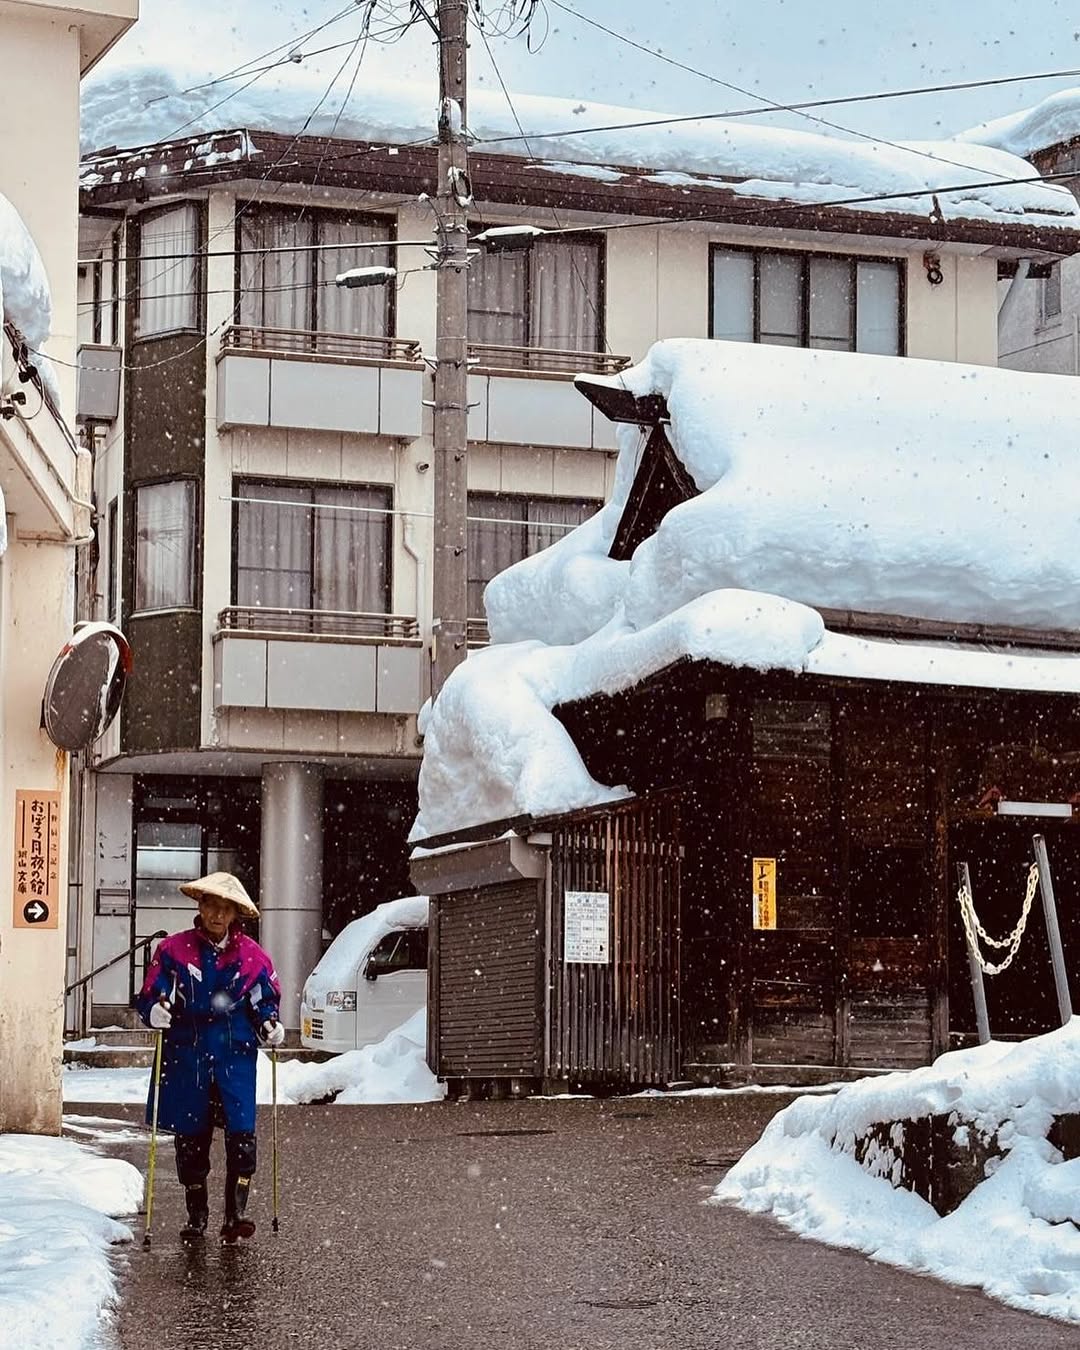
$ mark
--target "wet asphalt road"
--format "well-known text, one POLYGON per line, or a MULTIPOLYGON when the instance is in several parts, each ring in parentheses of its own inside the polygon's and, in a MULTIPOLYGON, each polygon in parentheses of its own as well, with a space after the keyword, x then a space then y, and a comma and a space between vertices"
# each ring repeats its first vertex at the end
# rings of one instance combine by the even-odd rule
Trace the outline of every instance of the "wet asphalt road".
MULTIPOLYGON (((116 1328, 117 1350, 352 1350, 644 1350, 737 1347, 741 1350, 1046 1350, 1080 1346, 1080 1329, 1008 1309, 980 1295, 873 1264, 859 1255, 797 1239, 770 1220, 703 1203, 718 1179, 787 1098, 749 1093, 726 1097, 426 1104, 418 1107, 293 1107, 280 1109, 281 1228, 271 1233, 270 1111, 260 1109, 260 1169, 252 1205, 260 1230, 247 1248, 222 1249, 215 1240, 188 1250, 176 1238, 183 1212, 168 1140, 159 1155, 153 1242, 117 1251, 123 1301, 116 1328)), ((136 1120, 138 1108, 79 1105, 76 1113, 136 1120)), ((108 1150, 144 1167, 146 1147, 127 1144, 108 1150)), ((213 1195, 222 1177, 220 1146, 215 1145, 213 1195)))

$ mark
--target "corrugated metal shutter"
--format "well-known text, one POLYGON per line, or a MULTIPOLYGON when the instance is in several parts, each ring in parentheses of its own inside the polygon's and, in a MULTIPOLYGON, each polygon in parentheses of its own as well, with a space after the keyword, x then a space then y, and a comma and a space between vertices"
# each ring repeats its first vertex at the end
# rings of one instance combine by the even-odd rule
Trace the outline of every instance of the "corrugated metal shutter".
POLYGON ((443 1077, 539 1077, 542 1073, 542 943, 540 917, 540 884, 531 881, 445 895, 437 899, 438 964, 436 977, 438 1042, 437 1073, 443 1077))

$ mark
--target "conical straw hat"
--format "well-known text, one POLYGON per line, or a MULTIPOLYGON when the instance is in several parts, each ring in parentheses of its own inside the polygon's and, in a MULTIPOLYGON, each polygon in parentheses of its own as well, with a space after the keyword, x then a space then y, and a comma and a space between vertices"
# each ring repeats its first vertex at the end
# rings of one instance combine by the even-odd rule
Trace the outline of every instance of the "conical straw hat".
POLYGON ((178 888, 181 892, 197 901, 206 896, 210 896, 230 901, 235 905, 242 916, 252 918, 259 918, 259 911, 241 883, 234 875, 223 871, 218 871, 193 881, 183 884, 178 888))

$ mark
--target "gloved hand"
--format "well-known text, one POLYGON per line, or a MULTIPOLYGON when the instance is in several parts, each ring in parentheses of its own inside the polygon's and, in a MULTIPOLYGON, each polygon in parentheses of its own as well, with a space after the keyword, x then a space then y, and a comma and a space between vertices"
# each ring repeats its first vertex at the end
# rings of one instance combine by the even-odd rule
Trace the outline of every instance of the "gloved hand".
POLYGON ((279 1046, 285 1041, 285 1028, 275 1019, 268 1019, 262 1023, 261 1033, 264 1043, 274 1048, 279 1046))
POLYGON ((163 997, 152 1006, 149 1012, 149 1022, 151 1027, 157 1030, 164 1030, 170 1028, 172 1019, 171 1006, 167 999, 163 997))

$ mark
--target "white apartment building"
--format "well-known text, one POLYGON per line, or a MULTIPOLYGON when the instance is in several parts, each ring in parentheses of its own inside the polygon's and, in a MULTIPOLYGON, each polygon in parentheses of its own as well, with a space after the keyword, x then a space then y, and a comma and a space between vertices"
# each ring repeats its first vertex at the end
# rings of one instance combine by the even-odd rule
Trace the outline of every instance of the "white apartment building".
MULTIPOLYGON (((406 837, 415 809, 419 709, 429 690, 432 520, 431 365, 435 333, 435 274, 429 269, 435 150, 240 129, 90 156, 84 161, 80 255, 81 418, 94 454, 99 537, 86 615, 120 622, 136 657, 122 717, 97 747, 84 789, 78 970, 87 971, 153 934, 188 922, 174 901, 176 881, 220 866, 238 872, 262 908, 261 938, 275 955, 285 987, 284 1020, 296 1027, 299 992, 327 934, 408 886, 406 837), (394 265, 394 285, 343 291, 332 280, 348 267, 394 265)), ((524 222, 548 229, 523 250, 476 251, 470 270, 469 602, 472 640, 484 641, 482 587, 497 570, 549 543, 597 509, 613 486, 614 429, 572 386, 575 372, 615 372, 670 335, 785 343, 994 364, 999 271, 1022 259, 1051 260, 1080 249, 1075 208, 942 213, 923 204, 817 205, 800 191, 768 196, 724 176, 566 163, 527 164, 512 154, 473 154, 474 228, 524 222)), ((94 982, 91 1017, 121 1017, 140 978, 146 946, 94 982)))
POLYGON ((0 45, 5 60, 0 95, 5 134, 0 139, 0 192, 9 204, 0 221, 0 285, 4 319, 0 342, 0 486, 6 523, 6 550, 0 558, 0 870, 5 880, 5 901, 0 914, 0 1130, 59 1134, 61 1117, 60 1052, 68 909, 67 760, 41 729, 42 698, 52 662, 73 631, 76 552, 90 537, 90 459, 68 428, 75 420, 77 174, 80 78, 136 19, 138 0, 0 0, 0 45), (48 336, 49 292, 52 319, 47 351, 57 361, 49 378, 36 349, 48 336), (32 877, 30 853, 44 861, 37 880, 32 877), (31 283, 40 257, 44 281, 39 290, 31 283))

